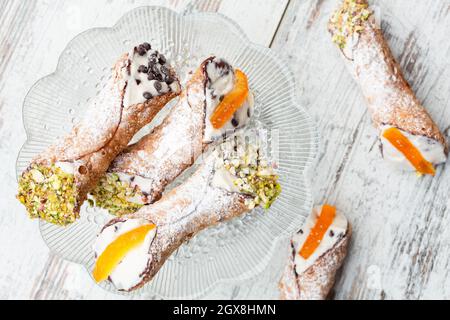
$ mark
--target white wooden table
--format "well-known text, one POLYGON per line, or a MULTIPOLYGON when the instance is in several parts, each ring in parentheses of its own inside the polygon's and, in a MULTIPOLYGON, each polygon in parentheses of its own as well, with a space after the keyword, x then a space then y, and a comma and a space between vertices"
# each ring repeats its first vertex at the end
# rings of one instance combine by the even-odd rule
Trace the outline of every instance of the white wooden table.
MULTIPOLYGON (((344 66, 326 31, 326 21, 338 0, 129 0, 70 0, 2 0, 0 13, 0 164, 0 298, 45 299, 110 299, 123 297, 106 292, 94 285, 85 270, 80 266, 63 261, 49 253, 40 236, 36 223, 27 219, 22 208, 14 198, 17 186, 15 175, 15 158, 25 138, 21 115, 21 103, 32 83, 55 70, 58 56, 69 41, 80 32, 93 27, 112 26, 127 10, 144 5, 163 5, 178 11, 219 11, 238 22, 254 42, 271 47, 287 60, 295 73, 301 102, 317 122, 322 144, 313 170, 313 186, 316 202, 330 201, 347 214, 354 227, 354 234, 348 258, 336 285, 334 295, 336 299, 450 298, 450 204, 448 197, 450 186, 450 169, 440 168, 435 178, 418 178, 413 174, 403 174, 390 170, 380 159, 375 135, 361 95, 344 66)), ((450 40, 450 0, 374 0, 382 19, 385 35, 414 89, 447 135, 450 127, 450 40)), ((208 298, 276 298, 276 283, 262 280, 236 286, 222 287, 214 291, 208 298)))

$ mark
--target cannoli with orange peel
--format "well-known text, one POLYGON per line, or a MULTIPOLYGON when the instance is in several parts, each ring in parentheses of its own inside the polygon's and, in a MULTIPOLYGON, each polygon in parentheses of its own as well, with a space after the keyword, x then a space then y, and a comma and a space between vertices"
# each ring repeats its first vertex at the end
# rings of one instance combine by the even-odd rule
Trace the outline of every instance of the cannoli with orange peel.
POLYGON ((107 223, 98 236, 94 245, 96 260, 93 272, 94 279, 98 282, 108 279, 119 290, 131 291, 140 287, 152 279, 171 254, 182 244, 205 228, 244 214, 256 206, 268 208, 281 192, 272 166, 263 159, 257 144, 246 144, 244 138, 235 136, 219 146, 205 160, 195 174, 182 184, 162 196, 160 200, 139 210, 132 215, 116 218, 107 223))
POLYGON ((113 214, 120 215, 133 213, 144 205, 149 204, 160 198, 166 186, 185 170, 192 165, 205 149, 209 145, 226 134, 243 127, 248 123, 253 112, 253 97, 249 90, 247 77, 242 71, 235 69, 223 59, 211 57, 204 61, 192 76, 182 93, 178 102, 160 125, 153 129, 151 133, 144 137, 137 143, 129 147, 116 158, 99 184, 92 192, 93 197, 97 206, 107 209, 113 214))
POLYGON ((391 163, 399 169, 415 171, 419 174, 435 174, 434 166, 445 162, 448 154, 448 146, 445 138, 422 104, 418 100, 403 75, 399 65, 394 58, 390 49, 383 36, 374 14, 368 4, 367 0, 344 0, 342 4, 332 16, 329 23, 329 29, 334 41, 340 49, 349 69, 360 86, 371 113, 374 125, 379 131, 383 158, 391 163))
POLYGON ((175 72, 167 62, 165 57, 151 47, 150 43, 143 43, 121 57, 114 66, 112 78, 104 89, 94 99, 83 118, 63 140, 51 146, 35 158, 19 179, 19 192, 17 197, 26 207, 30 217, 43 219, 51 223, 62 225, 73 223, 79 216, 80 207, 86 199, 88 194, 97 184, 99 179, 104 175, 114 158, 125 149, 132 138, 142 127, 149 123, 166 104, 180 93, 180 85, 175 72))
POLYGON ((290 244, 290 251, 285 269, 279 284, 280 294, 280 299, 285 300, 325 300, 334 284, 336 273, 341 266, 347 253, 347 249, 351 234, 351 227, 344 215, 328 204, 323 206, 315 207, 305 223, 302 227, 293 237, 290 244))

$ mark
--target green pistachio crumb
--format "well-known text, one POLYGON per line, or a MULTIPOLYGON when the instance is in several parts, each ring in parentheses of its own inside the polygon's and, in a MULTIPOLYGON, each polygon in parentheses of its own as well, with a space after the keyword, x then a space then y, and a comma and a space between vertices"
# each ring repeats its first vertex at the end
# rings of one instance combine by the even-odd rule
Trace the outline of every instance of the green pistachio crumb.
POLYGON ((373 12, 370 10, 366 1, 356 0, 344 0, 342 6, 331 16, 330 23, 334 34, 332 40, 342 49, 344 49, 347 43, 347 38, 356 33, 360 33, 364 30, 363 23, 369 19, 373 12))
POLYGON ((236 177, 233 182, 239 191, 252 196, 252 199, 247 199, 246 204, 249 209, 260 206, 267 210, 281 193, 281 187, 278 181, 278 177, 266 161, 262 159, 256 147, 249 145, 245 153, 240 155, 236 154, 232 155, 231 158, 224 161, 224 167, 229 171, 232 176, 236 177))
POLYGON ((49 166, 39 165, 32 165, 31 168, 23 173, 19 180, 19 188, 17 198, 27 209, 30 218, 39 218, 54 224, 63 225, 67 225, 74 222, 78 217, 78 212, 74 212, 77 192, 76 188, 74 175, 65 172, 54 164, 49 166))
POLYGON ((131 198, 144 196, 138 187, 132 187, 128 182, 122 181, 116 173, 109 173, 100 179, 100 180, 96 188, 92 191, 91 195, 95 201, 95 205, 108 210, 111 214, 120 216, 126 214, 134 213, 144 205, 129 201, 131 198))

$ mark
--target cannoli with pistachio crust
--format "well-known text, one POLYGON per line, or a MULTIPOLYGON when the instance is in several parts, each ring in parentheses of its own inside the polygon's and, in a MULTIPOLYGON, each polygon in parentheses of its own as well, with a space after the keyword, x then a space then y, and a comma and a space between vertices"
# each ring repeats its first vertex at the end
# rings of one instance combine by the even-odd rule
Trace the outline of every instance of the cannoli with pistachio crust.
POLYGON ((158 201, 142 208, 132 215, 116 218, 107 223, 98 236, 94 245, 96 260, 93 272, 94 279, 99 282, 109 279, 117 289, 128 291, 137 289, 152 279, 171 254, 183 243, 205 228, 241 215, 258 205, 268 208, 281 192, 272 166, 262 159, 257 145, 250 144, 246 145, 244 140, 234 136, 228 141, 216 148, 214 152, 208 156, 200 168, 186 181, 165 195, 158 201))
POLYGON ((416 97, 403 75, 399 65, 395 60, 389 48, 375 19, 374 13, 369 6, 367 0, 344 0, 342 4, 332 16, 328 26, 334 41, 341 50, 347 65, 358 83, 367 102, 375 126, 379 131, 383 158, 399 169, 415 171, 421 174, 435 175, 435 166, 446 161, 448 148, 445 138, 424 107, 416 97))
POLYGON ((253 112, 253 97, 248 87, 247 77, 242 71, 235 69, 223 59, 211 57, 203 62, 187 83, 178 102, 161 124, 135 144, 129 147, 117 157, 92 193, 96 205, 109 210, 111 214, 122 215, 134 212, 144 205, 149 204, 159 199, 166 186, 192 164, 208 145, 217 140, 227 133, 243 127, 248 123, 253 112))
POLYGON ((143 43, 121 57, 114 66, 112 77, 108 84, 95 98, 81 121, 65 138, 37 156, 23 173, 19 180, 19 191, 17 197, 25 206, 31 218, 39 218, 55 224, 66 225, 74 222, 79 216, 80 207, 86 199, 88 194, 104 174, 115 157, 124 150, 137 131, 150 122, 159 111, 172 99, 180 94, 180 84, 174 71, 167 62, 165 57, 151 48, 150 43, 143 43))
POLYGON ((293 237, 290 244, 290 252, 285 270, 279 283, 280 295, 280 299, 285 300, 322 300, 326 299, 334 283, 337 270, 340 268, 347 253, 347 249, 351 234, 351 228, 345 216, 333 207, 328 205, 315 207, 303 226, 293 237))

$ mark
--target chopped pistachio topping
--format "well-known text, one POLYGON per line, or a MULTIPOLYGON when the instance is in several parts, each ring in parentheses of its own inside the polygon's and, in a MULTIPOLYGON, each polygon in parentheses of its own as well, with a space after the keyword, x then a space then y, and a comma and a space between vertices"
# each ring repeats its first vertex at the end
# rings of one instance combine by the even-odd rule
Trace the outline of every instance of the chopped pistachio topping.
POLYGON ((357 33, 360 33, 364 30, 363 23, 368 20, 372 13, 372 12, 369 8, 367 1, 363 0, 344 0, 342 6, 331 16, 330 24, 333 28, 334 34, 332 40, 342 49, 346 48, 347 38, 357 33))
POLYGON ((30 169, 24 172, 19 180, 19 189, 17 199, 27 208, 30 218, 40 218, 54 224, 65 225, 72 223, 78 218, 78 212, 74 211, 76 203, 76 196, 77 192, 76 188, 74 175, 65 172, 54 164, 50 166, 36 165, 32 165, 30 169))
POLYGON ((92 195, 95 201, 95 205, 108 210, 111 214, 120 216, 121 215, 134 213, 144 205, 130 201, 133 199, 144 197, 138 186, 132 187, 128 181, 121 181, 117 173, 109 173, 101 178, 96 188, 92 191, 92 195))
POLYGON ((261 206, 267 210, 281 193, 281 187, 278 181, 278 177, 274 172, 273 167, 268 164, 261 156, 257 147, 249 143, 245 148, 240 145, 233 148, 234 152, 224 152, 223 159, 219 162, 219 166, 223 166, 234 178, 233 182, 235 187, 241 192, 252 196, 252 199, 245 201, 250 210, 257 206, 261 206))

